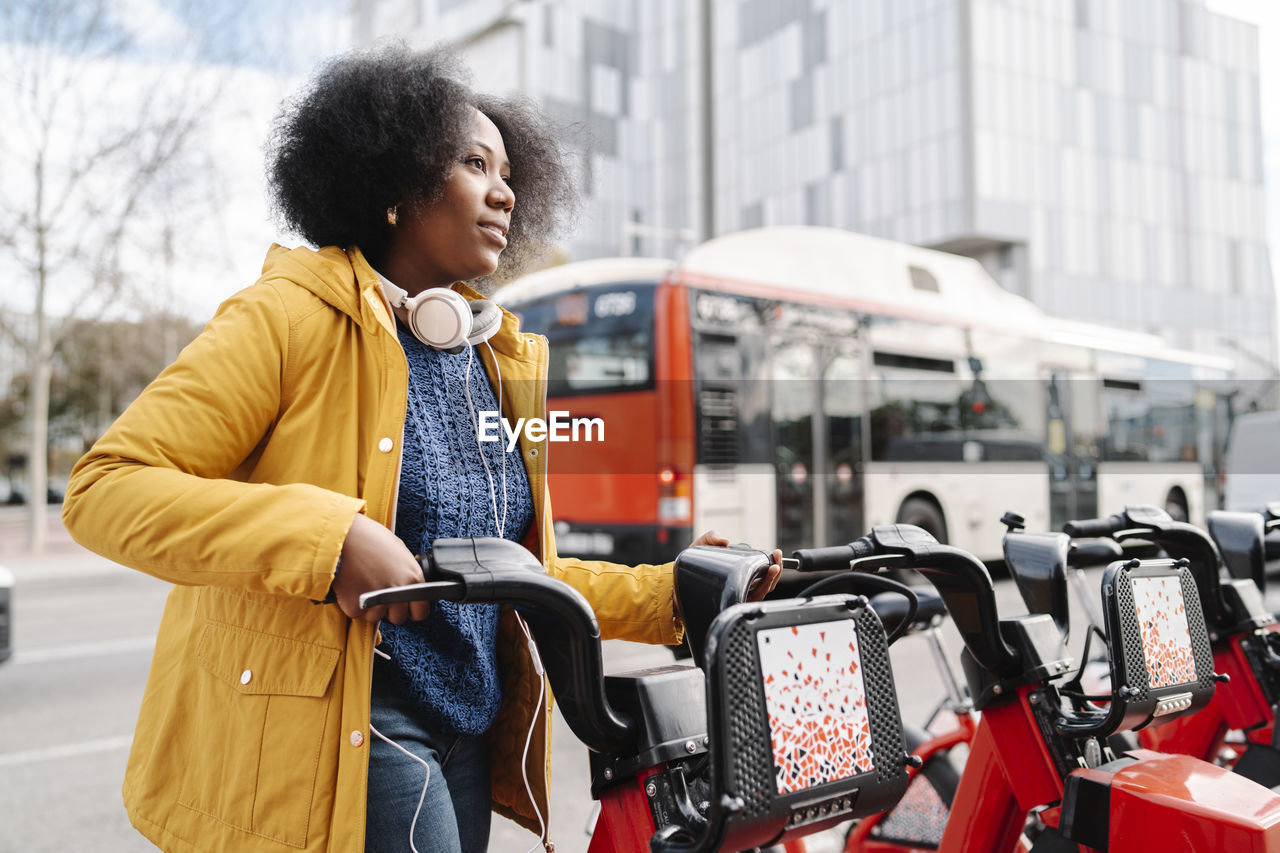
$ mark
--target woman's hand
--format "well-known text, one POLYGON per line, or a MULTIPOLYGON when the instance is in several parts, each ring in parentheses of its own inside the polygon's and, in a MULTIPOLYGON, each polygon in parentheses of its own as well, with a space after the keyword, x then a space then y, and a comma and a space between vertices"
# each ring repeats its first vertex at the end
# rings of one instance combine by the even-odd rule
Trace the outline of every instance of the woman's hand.
POLYGON ((772 563, 765 574, 752 582, 748 590, 747 601, 761 601, 774 589, 780 577, 781 570, 782 552, 778 549, 773 549, 771 556, 772 563))
POLYGON ((426 619, 431 603, 424 601, 379 605, 363 611, 359 605, 359 595, 375 590, 424 582, 423 573, 418 561, 398 537, 387 528, 363 514, 357 514, 343 543, 340 566, 332 586, 339 608, 351 619, 361 618, 373 623, 384 619, 398 626, 409 620, 426 619))
MULTIPOLYGON (((761 600, 774 589, 780 576, 781 568, 782 552, 778 549, 774 549, 771 554, 772 564, 765 574, 753 580, 748 590, 747 601, 757 601, 761 600)), ((701 545, 723 547, 729 545, 729 541, 712 531, 707 531, 692 543, 693 547, 701 545)))

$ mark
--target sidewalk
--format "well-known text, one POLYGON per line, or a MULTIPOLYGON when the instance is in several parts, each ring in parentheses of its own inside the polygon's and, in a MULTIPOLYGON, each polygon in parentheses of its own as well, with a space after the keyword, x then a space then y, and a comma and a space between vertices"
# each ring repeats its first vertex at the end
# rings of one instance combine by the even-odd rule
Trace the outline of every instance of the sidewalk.
POLYGON ((59 505, 50 505, 48 509, 48 531, 45 550, 42 554, 34 554, 29 551, 27 533, 27 508, 22 506, 0 506, 0 564, 13 572, 18 582, 40 579, 63 579, 71 576, 97 574, 107 571, 129 571, 87 550, 73 541, 61 522, 59 505))

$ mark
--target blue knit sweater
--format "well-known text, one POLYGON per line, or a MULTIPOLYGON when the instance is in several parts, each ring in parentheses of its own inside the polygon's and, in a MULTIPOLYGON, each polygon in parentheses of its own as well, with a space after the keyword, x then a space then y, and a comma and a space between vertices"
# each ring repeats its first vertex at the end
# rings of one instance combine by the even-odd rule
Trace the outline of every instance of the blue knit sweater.
MULTIPOLYGON (((402 329, 399 336, 407 358, 410 374, 395 534, 415 553, 424 553, 436 537, 503 536, 512 541, 522 540, 533 518, 532 492, 519 449, 505 453, 505 441, 478 443, 476 437, 476 412, 500 410, 478 354, 451 354, 431 349, 402 329), (470 403, 467 398, 469 357, 471 362, 469 383, 470 403), (489 470, 481 461, 481 447, 489 470)), ((428 619, 399 626, 384 622, 382 649, 391 655, 392 686, 419 706, 431 728, 441 734, 478 734, 487 730, 497 715, 502 697, 496 655, 498 604, 464 604, 442 601, 433 603, 428 619)))

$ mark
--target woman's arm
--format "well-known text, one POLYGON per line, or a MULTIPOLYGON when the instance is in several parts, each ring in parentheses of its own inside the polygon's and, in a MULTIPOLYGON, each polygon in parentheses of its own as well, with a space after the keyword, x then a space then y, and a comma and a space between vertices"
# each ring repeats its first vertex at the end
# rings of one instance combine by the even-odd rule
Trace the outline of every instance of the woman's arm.
MULTIPOLYGON (((573 586, 587 598, 596 614, 604 639, 624 639, 644 643, 673 645, 682 642, 684 628, 674 596, 674 563, 628 566, 602 561, 587 561, 571 558, 557 558, 553 565, 553 573, 573 586)), ((766 575, 752 584, 749 600, 760 600, 776 585, 781 569, 781 552, 775 549, 772 554, 773 563, 766 575)), ((693 545, 729 545, 728 541, 708 530, 693 545)))
POLYGON ((233 478, 240 467, 262 449, 280 409, 282 381, 288 361, 291 329, 285 302, 273 286, 256 285, 227 300, 198 338, 144 391, 74 468, 63 508, 63 521, 77 541, 113 560, 178 584, 215 584, 255 591, 323 599, 328 591, 342 543, 364 501, 317 485, 248 483, 233 478))

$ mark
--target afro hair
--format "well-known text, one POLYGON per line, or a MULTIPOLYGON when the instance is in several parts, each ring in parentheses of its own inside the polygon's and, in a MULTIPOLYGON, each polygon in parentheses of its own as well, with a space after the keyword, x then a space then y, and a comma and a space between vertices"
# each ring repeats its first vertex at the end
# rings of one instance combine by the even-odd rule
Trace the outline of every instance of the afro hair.
POLYGON ((465 71, 455 56, 441 48, 419 52, 395 42, 340 55, 328 61, 299 93, 285 102, 275 121, 268 145, 268 180, 273 209, 287 227, 315 246, 359 247, 373 258, 385 251, 390 231, 385 212, 394 205, 421 205, 440 198, 447 178, 468 143, 475 109, 487 115, 500 130, 511 165, 510 184, 518 199, 495 281, 509 278, 547 249, 570 218, 577 201, 564 150, 543 115, 526 99, 477 94, 470 88, 465 71))

